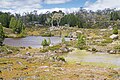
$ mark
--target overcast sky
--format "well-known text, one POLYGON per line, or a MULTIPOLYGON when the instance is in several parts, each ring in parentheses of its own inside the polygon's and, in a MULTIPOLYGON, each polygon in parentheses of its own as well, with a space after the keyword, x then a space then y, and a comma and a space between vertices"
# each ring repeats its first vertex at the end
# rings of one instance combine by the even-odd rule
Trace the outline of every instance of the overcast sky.
POLYGON ((79 10, 80 7, 82 7, 86 9, 92 10, 96 11, 94 10, 102 9, 100 10, 107 8, 115 8, 120 9, 120 0, 0 0, 0 11, 15 13, 31 12, 32 11, 37 10, 39 14, 40 13, 45 13, 47 11, 53 12, 51 11, 57 10, 55 11, 61 10, 65 12, 71 12, 79 10))

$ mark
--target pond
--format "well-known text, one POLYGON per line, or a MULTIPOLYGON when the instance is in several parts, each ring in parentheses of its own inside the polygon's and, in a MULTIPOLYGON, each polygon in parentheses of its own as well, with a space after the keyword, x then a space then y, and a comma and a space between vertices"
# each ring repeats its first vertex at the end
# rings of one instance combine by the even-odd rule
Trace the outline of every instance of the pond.
POLYGON ((103 62, 103 64, 106 64, 119 66, 120 69, 120 55, 118 54, 105 54, 101 53, 97 54, 91 54, 91 52, 88 52, 84 50, 80 50, 78 51, 74 50, 76 51, 71 52, 66 55, 65 56, 66 61, 69 62, 85 62, 96 63, 100 63, 101 66, 103 62))
MULTIPOLYGON (((62 42, 62 38, 60 37, 49 37, 35 36, 27 36, 29 37, 21 38, 5 38, 4 43, 4 44, 17 47, 29 47, 30 46, 34 48, 40 48, 42 45, 41 44, 44 39, 48 39, 47 40, 50 38, 52 46, 53 45, 54 45, 62 42)), ((65 38, 66 42, 67 41, 71 40, 69 38, 65 38)))

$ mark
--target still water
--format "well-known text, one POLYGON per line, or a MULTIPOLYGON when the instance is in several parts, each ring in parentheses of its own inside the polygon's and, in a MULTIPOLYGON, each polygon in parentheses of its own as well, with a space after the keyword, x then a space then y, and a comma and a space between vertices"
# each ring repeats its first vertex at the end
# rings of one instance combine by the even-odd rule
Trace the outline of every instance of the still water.
MULTIPOLYGON (((35 36, 27 36, 29 37, 21 38, 7 38, 4 40, 4 44, 17 47, 27 47, 31 46, 32 47, 37 48, 41 47, 41 44, 44 39, 48 39, 47 40, 50 38, 52 46, 53 45, 60 43, 61 43, 62 39, 61 37, 49 37, 35 36)), ((67 41, 71 40, 69 38, 65 38, 66 42, 67 41)))

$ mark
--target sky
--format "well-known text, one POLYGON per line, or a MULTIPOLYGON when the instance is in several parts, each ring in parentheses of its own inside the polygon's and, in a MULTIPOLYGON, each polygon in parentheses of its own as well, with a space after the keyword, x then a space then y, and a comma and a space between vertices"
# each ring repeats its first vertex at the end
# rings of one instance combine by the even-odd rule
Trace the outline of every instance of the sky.
POLYGON ((62 10, 64 12, 70 12, 68 13, 77 11, 81 8, 79 7, 82 7, 88 10, 92 10, 95 11, 99 9, 102 10, 106 8, 113 8, 120 9, 120 0, 0 0, 0 11, 6 12, 10 12, 14 14, 15 13, 19 13, 21 14, 25 12, 30 12, 36 10, 37 10, 38 13, 46 13, 48 11, 52 12, 53 11, 57 11, 62 10))

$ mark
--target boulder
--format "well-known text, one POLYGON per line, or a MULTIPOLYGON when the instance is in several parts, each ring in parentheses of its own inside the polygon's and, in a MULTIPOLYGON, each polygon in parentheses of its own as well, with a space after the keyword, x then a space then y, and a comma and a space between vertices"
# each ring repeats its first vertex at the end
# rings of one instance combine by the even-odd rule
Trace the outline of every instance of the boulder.
POLYGON ((73 38, 77 38, 77 33, 75 32, 72 33, 73 38))
POLYGON ((41 69, 50 68, 48 66, 42 66, 40 67, 41 69))
POLYGON ((83 32, 79 30, 77 30, 76 33, 83 34, 83 32))
POLYGON ((67 48, 65 44, 63 45, 62 46, 59 50, 60 52, 64 53, 69 52, 69 48, 67 48))
POLYGON ((73 37, 72 34, 72 32, 70 32, 68 36, 71 38, 73 37))
POLYGON ((109 37, 112 39, 118 39, 119 36, 115 34, 113 34, 109 37))
POLYGON ((116 51, 115 50, 111 50, 107 52, 110 54, 116 54, 116 51))
POLYGON ((26 55, 31 56, 30 52, 26 52, 26 55))
POLYGON ((113 27, 111 26, 108 27, 109 30, 113 30, 113 27))
POLYGON ((107 30, 108 29, 102 29, 99 31, 103 32, 107 30))
POLYGON ((52 44, 48 45, 51 47, 54 45, 52 44))

